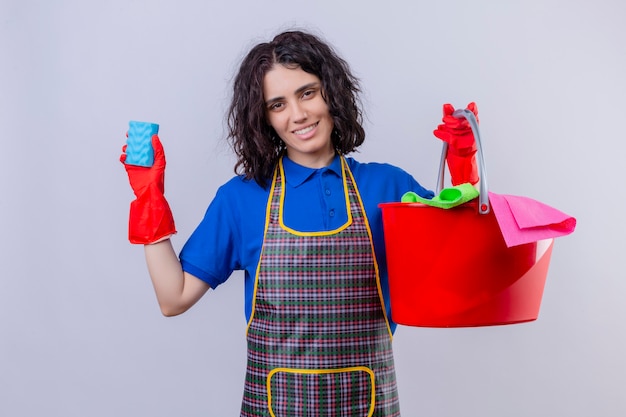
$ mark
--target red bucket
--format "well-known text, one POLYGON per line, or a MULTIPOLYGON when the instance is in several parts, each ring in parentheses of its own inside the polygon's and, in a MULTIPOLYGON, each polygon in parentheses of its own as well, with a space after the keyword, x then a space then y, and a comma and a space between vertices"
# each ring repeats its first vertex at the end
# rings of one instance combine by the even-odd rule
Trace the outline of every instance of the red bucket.
POLYGON ((553 239, 510 247, 506 246, 493 212, 484 215, 478 214, 477 202, 470 202, 458 207, 446 210, 417 203, 388 203, 380 205, 383 216, 392 316, 394 322, 404 325, 426 327, 468 327, 511 324, 535 320, 538 316, 553 245, 553 239))
MULTIPOLYGON (((450 209, 442 209, 418 203, 381 203, 387 259, 392 317, 397 324, 426 327, 468 327, 511 324, 535 320, 538 316, 553 245, 553 239, 507 247, 488 199, 487 178, 479 129, 473 113, 468 110, 457 110, 453 116, 466 118, 472 128, 477 146, 477 157, 480 173, 480 194, 479 199, 450 209)), ((447 146, 444 141, 438 181, 438 191, 442 190, 447 146)))

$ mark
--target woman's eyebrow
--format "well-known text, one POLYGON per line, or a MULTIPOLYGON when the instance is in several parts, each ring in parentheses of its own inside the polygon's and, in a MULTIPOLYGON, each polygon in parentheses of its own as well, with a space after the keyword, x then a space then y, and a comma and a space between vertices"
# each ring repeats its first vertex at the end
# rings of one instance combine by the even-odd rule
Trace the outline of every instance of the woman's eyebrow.
MULTIPOLYGON (((295 90, 294 94, 297 95, 308 89, 315 87, 319 87, 320 83, 318 82, 313 82, 304 85, 295 90)), ((280 101, 285 99, 285 97, 281 96, 280 97, 276 97, 268 100, 264 104, 269 105, 275 102, 280 101)))
POLYGON ((296 96, 297 95, 308 89, 319 86, 320 83, 318 82, 311 82, 313 83, 309 83, 299 88, 295 91, 296 96))

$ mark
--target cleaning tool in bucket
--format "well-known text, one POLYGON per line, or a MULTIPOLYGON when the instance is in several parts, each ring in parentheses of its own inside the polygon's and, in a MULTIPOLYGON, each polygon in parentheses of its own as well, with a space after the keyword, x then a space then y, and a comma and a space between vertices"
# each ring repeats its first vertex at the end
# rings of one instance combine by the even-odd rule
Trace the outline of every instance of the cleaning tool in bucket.
POLYGON ((463 184, 443 189, 431 199, 424 198, 412 191, 407 192, 401 197, 401 202, 418 202, 435 207, 447 209, 463 204, 476 198, 479 194, 478 190, 470 183, 465 183, 463 184))
MULTIPOLYGON (((477 147, 477 159, 480 177, 480 192, 478 198, 447 210, 421 203, 381 203, 385 238, 392 318, 398 324, 425 327, 468 327, 511 324, 535 320, 538 316, 554 240, 549 238, 508 247, 490 203, 483 149, 474 114, 469 110, 458 110, 454 117, 466 117, 472 127, 477 147)), ((442 190, 447 146, 444 142, 437 189, 442 190)))
POLYGON ((499 194, 489 192, 489 199, 504 239, 508 247, 545 239, 564 236, 573 232, 576 225, 576 219, 548 205, 527 197, 499 194))

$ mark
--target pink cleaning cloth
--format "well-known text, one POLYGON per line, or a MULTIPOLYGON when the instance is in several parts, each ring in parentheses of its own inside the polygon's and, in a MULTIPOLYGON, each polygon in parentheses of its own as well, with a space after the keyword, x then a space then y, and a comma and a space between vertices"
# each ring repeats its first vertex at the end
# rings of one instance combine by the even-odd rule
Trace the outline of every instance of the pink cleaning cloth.
POLYGON ((509 247, 546 239, 564 236, 572 233, 576 226, 576 219, 552 207, 530 198, 518 196, 489 193, 489 200, 493 211, 500 228, 506 244, 509 247))

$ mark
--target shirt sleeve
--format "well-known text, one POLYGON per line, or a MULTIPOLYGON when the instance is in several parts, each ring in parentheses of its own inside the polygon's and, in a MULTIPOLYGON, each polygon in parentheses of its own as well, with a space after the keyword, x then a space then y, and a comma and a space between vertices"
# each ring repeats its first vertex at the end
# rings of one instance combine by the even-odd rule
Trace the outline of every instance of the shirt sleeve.
POLYGON ((239 242, 241 234, 239 228, 241 223, 237 220, 238 212, 233 209, 234 205, 229 203, 230 194, 225 186, 222 186, 209 206, 202 220, 183 247, 180 254, 180 259, 183 271, 187 272, 206 282, 214 289, 227 280, 234 270, 239 269, 240 257, 236 248, 240 247, 239 242))
POLYGON ((424 187, 418 182, 409 174, 405 174, 408 176, 409 186, 408 185, 409 190, 414 192, 420 196, 424 198, 431 199, 434 197, 435 193, 431 190, 424 187))

